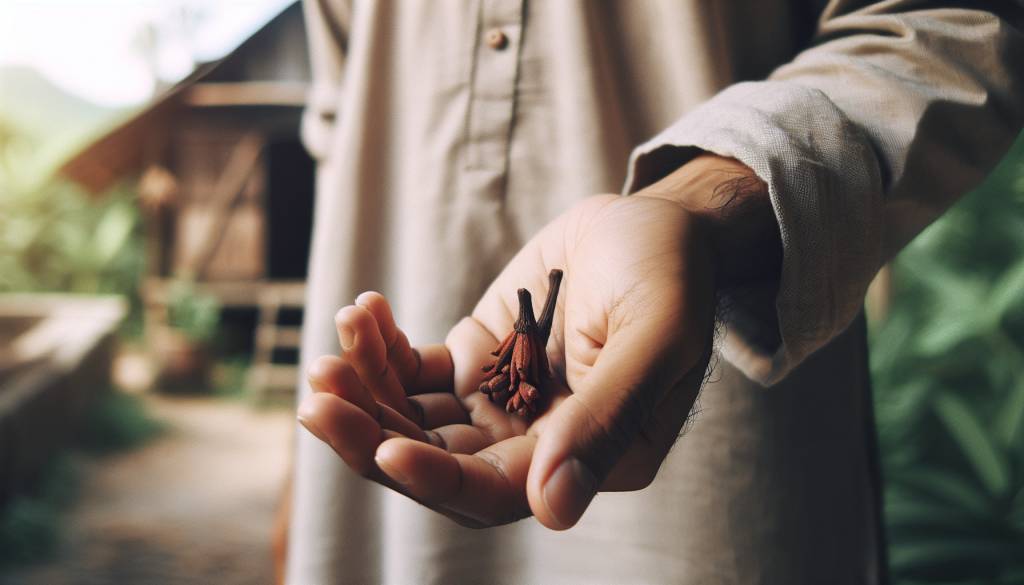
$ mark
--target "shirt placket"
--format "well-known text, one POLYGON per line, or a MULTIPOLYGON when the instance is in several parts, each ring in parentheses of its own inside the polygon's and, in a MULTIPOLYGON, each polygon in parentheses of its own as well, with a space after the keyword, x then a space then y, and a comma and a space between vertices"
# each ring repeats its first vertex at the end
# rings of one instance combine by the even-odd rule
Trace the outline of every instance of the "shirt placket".
POLYGON ((467 148, 466 170, 504 175, 508 168, 509 142, 512 130, 515 106, 515 87, 518 74, 520 49, 522 39, 524 0, 482 0, 479 6, 479 15, 469 110, 467 118, 467 148))

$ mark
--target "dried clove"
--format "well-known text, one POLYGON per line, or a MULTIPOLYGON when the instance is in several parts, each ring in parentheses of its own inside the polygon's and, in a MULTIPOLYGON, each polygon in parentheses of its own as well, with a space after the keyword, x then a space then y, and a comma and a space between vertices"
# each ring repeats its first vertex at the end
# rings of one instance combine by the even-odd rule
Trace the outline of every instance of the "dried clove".
POLYGON ((549 273, 549 286, 547 296, 539 320, 535 320, 531 293, 525 288, 518 289, 519 313, 513 329, 492 354, 497 360, 481 368, 486 374, 478 389, 493 402, 505 402, 506 411, 524 417, 536 415, 541 398, 540 385, 549 375, 549 364, 545 348, 551 332, 557 298, 563 274, 561 270, 555 269, 549 273))

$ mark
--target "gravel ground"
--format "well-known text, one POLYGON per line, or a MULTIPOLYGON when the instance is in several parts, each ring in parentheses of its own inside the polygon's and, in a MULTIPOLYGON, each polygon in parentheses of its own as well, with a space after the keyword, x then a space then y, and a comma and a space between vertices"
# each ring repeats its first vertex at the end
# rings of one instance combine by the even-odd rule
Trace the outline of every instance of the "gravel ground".
POLYGON ((259 410, 240 402, 202 398, 172 398, 150 395, 145 399, 152 415, 168 424, 168 432, 140 449, 83 463, 81 496, 65 518, 62 543, 56 557, 44 565, 28 567, 0 577, 0 583, 26 585, 174 584, 213 583, 224 585, 273 583, 273 568, 270 545, 275 511, 288 467, 293 419, 287 410, 259 410))

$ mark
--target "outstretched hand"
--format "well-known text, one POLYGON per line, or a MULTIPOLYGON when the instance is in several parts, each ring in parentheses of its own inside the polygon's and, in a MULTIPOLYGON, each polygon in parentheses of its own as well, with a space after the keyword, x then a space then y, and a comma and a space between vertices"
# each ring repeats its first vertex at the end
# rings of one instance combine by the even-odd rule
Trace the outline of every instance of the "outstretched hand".
POLYGON ((651 196, 596 196, 582 202, 545 227, 507 265, 470 314, 452 329, 443 344, 411 347, 382 294, 365 292, 335 315, 343 355, 320 357, 308 370, 314 391, 299 407, 299 419, 312 433, 330 445, 351 469, 466 525, 479 527, 508 523, 532 514, 549 529, 568 529, 579 520, 597 491, 637 490, 649 485, 687 419, 704 376, 711 353, 716 289, 715 250, 707 223, 678 202, 655 193, 651 196), (541 390, 552 399, 546 410, 530 421, 506 412, 503 403, 493 403, 478 388, 492 352, 511 329, 518 313, 517 288, 526 287, 540 303, 552 268, 565 270, 547 351, 553 374, 541 390))

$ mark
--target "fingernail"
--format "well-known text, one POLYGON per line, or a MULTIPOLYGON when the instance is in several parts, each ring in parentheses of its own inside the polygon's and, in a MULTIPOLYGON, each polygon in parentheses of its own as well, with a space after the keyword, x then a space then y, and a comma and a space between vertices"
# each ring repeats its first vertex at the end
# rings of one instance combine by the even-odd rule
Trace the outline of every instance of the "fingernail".
POLYGON ((354 339, 355 335, 353 330, 346 326, 341 326, 339 329, 339 335, 341 344, 343 349, 350 349, 354 343, 354 339))
POLYGON ((580 518, 596 494, 597 488, 597 480, 593 473, 581 462, 577 458, 570 456, 561 463, 545 484, 542 493, 543 500, 551 515, 565 528, 573 526, 580 518))
POLYGON ((330 442, 326 436, 315 423, 299 414, 297 417, 298 422, 312 434, 322 441, 330 445, 330 442))
POLYGON ((385 459, 375 455, 375 462, 385 474, 399 484, 406 486, 409 484, 409 480, 401 473, 389 464, 387 463, 385 459))

